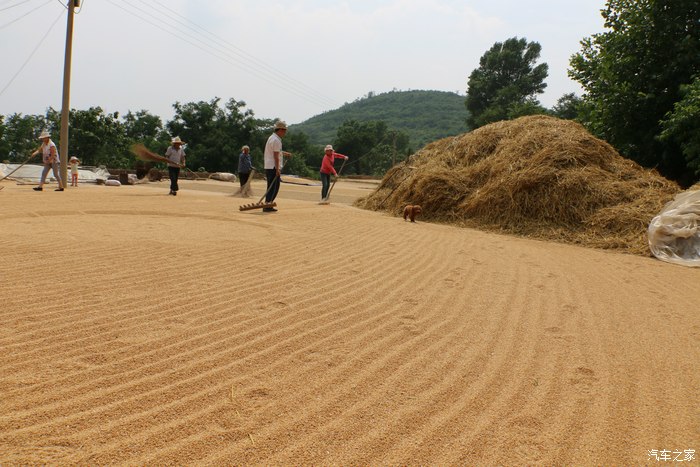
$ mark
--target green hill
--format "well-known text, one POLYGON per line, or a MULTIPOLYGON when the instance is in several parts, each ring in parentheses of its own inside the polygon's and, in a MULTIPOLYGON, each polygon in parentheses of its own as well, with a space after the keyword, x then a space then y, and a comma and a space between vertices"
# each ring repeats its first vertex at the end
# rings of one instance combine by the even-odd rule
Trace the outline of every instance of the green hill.
POLYGON ((432 141, 466 132, 466 122, 467 113, 464 103, 465 97, 452 92, 420 90, 413 91, 393 91, 381 94, 371 94, 338 108, 313 117, 299 124, 290 125, 290 130, 303 132, 307 134, 311 143, 321 145, 333 142, 338 127, 347 120, 368 121, 379 120, 384 121, 390 129, 401 130, 410 135, 410 144, 415 150, 432 141))

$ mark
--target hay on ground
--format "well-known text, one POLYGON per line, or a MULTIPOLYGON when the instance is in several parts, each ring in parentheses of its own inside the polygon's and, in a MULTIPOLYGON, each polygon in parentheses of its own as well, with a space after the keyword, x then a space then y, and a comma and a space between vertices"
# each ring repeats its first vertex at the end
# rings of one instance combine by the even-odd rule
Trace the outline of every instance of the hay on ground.
POLYGON ((632 253, 649 254, 645 232, 649 222, 680 189, 678 185, 663 178, 656 171, 648 170, 621 156, 607 143, 594 137, 579 123, 545 116, 529 116, 510 121, 497 122, 468 133, 429 144, 410 159, 410 165, 403 163, 392 168, 375 191, 367 197, 357 201, 357 205, 366 209, 386 211, 398 216, 407 204, 422 205, 424 219, 594 247, 616 249, 632 253))

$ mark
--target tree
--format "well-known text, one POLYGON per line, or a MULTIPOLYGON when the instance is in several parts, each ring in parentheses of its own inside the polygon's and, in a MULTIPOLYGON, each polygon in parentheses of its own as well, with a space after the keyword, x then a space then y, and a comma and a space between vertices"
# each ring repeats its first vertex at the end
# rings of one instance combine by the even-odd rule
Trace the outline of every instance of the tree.
POLYGON ((318 171, 311 168, 313 167, 320 167, 320 160, 317 166, 309 162, 315 160, 314 155, 320 151, 320 149, 309 143, 308 137, 305 133, 291 130, 286 133, 283 144, 284 150, 293 154, 293 156, 285 161, 284 172, 306 177, 314 176, 318 171))
MULTIPOLYGON (((87 110, 71 110, 69 114, 69 142, 70 154, 60 156, 63 157, 78 156, 84 165, 104 165, 111 168, 124 168, 133 166, 133 156, 130 152, 131 140, 124 134, 124 127, 117 112, 112 114, 106 113, 99 107, 93 107, 87 110)), ((13 114, 7 118, 4 131, 0 138, 0 148, 6 145, 11 160, 20 161, 26 158, 41 143, 35 138, 44 128, 51 133, 53 141, 60 147, 60 112, 50 107, 45 116, 13 114)))
POLYGON ((209 171, 217 171, 236 172, 240 150, 243 145, 250 145, 252 136, 258 127, 252 110, 245 110, 245 102, 231 99, 226 103, 223 109, 219 106, 220 98, 215 98, 208 102, 203 101, 183 104, 176 102, 173 106, 175 110, 174 119, 166 124, 172 136, 179 136, 187 143, 188 165, 195 167, 203 167, 209 171))
POLYGON ((676 139, 660 139, 660 122, 681 98, 681 87, 690 83, 700 71, 700 4, 696 0, 609 0, 602 12, 608 31, 583 39, 581 51, 571 58, 569 75, 584 87, 583 101, 587 108, 585 124, 594 134, 607 140, 624 155, 647 167, 657 167, 662 174, 683 184, 689 183, 687 163, 676 139))
POLYGON ((238 154, 236 146, 230 147, 232 143, 227 137, 220 123, 224 118, 224 111, 218 106, 220 98, 215 98, 208 102, 202 101, 182 104, 178 101, 172 106, 175 110, 174 118, 166 124, 171 137, 179 136, 187 143, 187 162, 190 167, 196 168, 203 167, 210 171, 230 171, 234 155, 238 154))
POLYGON ((0 152, 7 155, 8 159, 13 162, 20 162, 28 158, 32 151, 36 149, 41 144, 37 137, 43 128, 52 131, 45 118, 41 116, 24 115, 15 113, 7 117, 3 125, 2 135, 0 135, 0 152))
POLYGON ((140 142, 148 146, 160 140, 167 139, 161 118, 151 114, 145 110, 141 110, 135 113, 128 112, 124 118, 123 125, 125 136, 129 139, 136 142, 140 142))
POLYGON ((665 116, 661 123, 663 130, 660 135, 661 142, 673 141, 679 145, 685 158, 687 164, 697 179, 700 178, 700 77, 696 77, 691 85, 681 86, 682 99, 674 104, 674 109, 665 116))
MULTIPOLYGON (((131 142, 126 138, 123 125, 117 112, 111 113, 105 113, 101 107, 92 107, 87 110, 79 110, 71 109, 69 116, 69 142, 70 154, 60 156, 64 157, 77 156, 84 165, 103 165, 113 168, 129 167, 133 164, 134 158, 130 151, 131 142)), ((52 119, 60 120, 60 114, 52 114, 52 119)))
POLYGON ((555 116, 562 119, 574 120, 578 118, 582 108, 582 99, 574 93, 567 93, 558 99, 556 104, 553 107, 551 113, 555 116))
POLYGON ((494 44, 480 59, 480 66, 471 73, 468 82, 467 97, 465 103, 469 113, 467 124, 472 129, 497 121, 527 114, 522 112, 544 113, 544 109, 539 104, 535 96, 542 93, 546 86, 544 82, 548 74, 548 65, 544 63, 535 65, 540 56, 541 46, 536 42, 528 43, 526 39, 514 37, 494 44))
MULTIPOLYGON (((161 153, 168 143, 168 136, 165 132, 161 118, 151 114, 145 110, 141 110, 135 113, 129 112, 124 116, 123 123, 124 135, 131 145, 138 143, 143 144, 152 150, 155 150, 161 153)), ((136 169, 136 174, 139 178, 143 178, 155 164, 150 161, 135 160, 134 164, 136 169)))
POLYGON ((9 155, 10 151, 10 146, 6 139, 5 134, 6 136, 7 129, 4 122, 4 116, 0 115, 0 157, 2 161, 6 160, 5 158, 9 155))
POLYGON ((408 135, 402 131, 390 130, 384 121, 375 121, 361 122, 354 120, 346 120, 338 129, 336 138, 333 144, 337 152, 351 156, 350 162, 355 174, 381 176, 394 164, 404 159, 410 151, 408 135))

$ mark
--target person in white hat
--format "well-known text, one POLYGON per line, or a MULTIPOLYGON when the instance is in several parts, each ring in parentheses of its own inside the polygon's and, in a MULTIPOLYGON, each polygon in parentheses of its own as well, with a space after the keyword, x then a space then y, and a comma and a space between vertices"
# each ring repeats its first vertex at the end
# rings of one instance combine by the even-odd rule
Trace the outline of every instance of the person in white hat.
POLYGON ((250 149, 248 145, 244 145, 241 150, 241 153, 239 154, 238 169, 239 180, 241 188, 245 185, 249 177, 252 170, 252 161, 250 153, 250 149))
POLYGON ((64 191, 63 182, 61 178, 59 168, 60 159, 56 144, 51 140, 49 131, 44 130, 40 135, 39 138, 42 142, 41 146, 31 154, 33 156, 42 153, 43 168, 40 181, 39 186, 32 188, 36 191, 42 191, 49 170, 53 170, 54 177, 56 178, 59 187, 53 191, 64 191))
POLYGON ((80 162, 78 158, 74 156, 72 156, 69 160, 71 172, 71 186, 73 186, 77 187, 78 185, 78 166, 80 162))
MULTIPOLYGON (((266 173, 267 185, 267 190, 265 198, 265 203, 272 203, 278 194, 280 186, 280 179, 281 169, 283 164, 282 157, 291 157, 291 153, 282 151, 282 138, 286 135, 287 129, 287 124, 283 121, 276 121, 273 132, 268 139, 264 151, 264 168, 266 173)), ((265 207, 262 212, 274 212, 278 210, 273 207, 265 207)))
POLYGON ((170 190, 169 195, 176 196, 179 189, 178 181, 181 168, 185 166, 185 152, 182 146, 185 143, 177 136, 171 139, 171 146, 166 151, 165 156, 168 160, 168 170, 170 182, 170 190))
POLYGON ((322 202, 327 200, 331 179, 331 175, 338 176, 338 175, 334 167, 334 161, 336 157, 348 160, 348 156, 341 154, 335 152, 331 144, 325 146, 325 151, 320 170, 320 176, 322 184, 322 189, 321 194, 322 198, 322 202))

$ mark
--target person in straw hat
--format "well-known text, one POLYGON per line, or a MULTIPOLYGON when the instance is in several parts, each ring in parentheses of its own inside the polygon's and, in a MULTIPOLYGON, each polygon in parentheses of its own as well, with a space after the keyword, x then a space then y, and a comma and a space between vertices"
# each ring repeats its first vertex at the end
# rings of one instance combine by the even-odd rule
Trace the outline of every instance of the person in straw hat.
POLYGON ((78 166, 80 162, 78 158, 74 156, 72 156, 69 161, 70 165, 71 173, 71 186, 73 186, 77 187, 78 185, 78 166))
POLYGON ((32 188, 36 191, 42 191, 49 170, 52 170, 58 184, 58 188, 53 191, 64 191, 63 182, 61 178, 59 169, 60 157, 55 143, 51 140, 49 131, 43 130, 39 137, 42 142, 41 146, 31 154, 34 156, 42 152, 43 168, 40 181, 39 186, 32 188))
MULTIPOLYGON (((264 166, 266 174, 267 186, 267 190, 265 198, 265 203, 272 203, 278 194, 280 186, 280 179, 281 169, 283 165, 283 157, 291 157, 291 153, 282 151, 282 139, 286 134, 287 130, 287 126, 285 122, 280 120, 275 123, 273 132, 268 139, 265 146, 264 155, 264 166)), ((275 212, 278 210, 273 207, 265 207, 262 212, 275 212)))
POLYGON ((321 199, 322 202, 327 200, 331 179, 331 175, 338 177, 338 174, 334 167, 334 162, 335 158, 342 158, 348 161, 349 157, 335 152, 331 144, 325 146, 325 151, 320 170, 320 176, 322 184, 321 199))
POLYGON ((245 185, 249 177, 252 170, 252 161, 250 153, 250 149, 248 145, 244 145, 241 150, 241 152, 239 155, 238 167, 238 171, 239 181, 241 188, 245 185))
POLYGON ((166 151, 165 156, 168 160, 168 170, 170 181, 170 190, 169 195, 176 196, 179 190, 178 181, 180 170, 185 164, 185 152, 183 146, 184 142, 177 136, 171 139, 171 146, 166 151))

